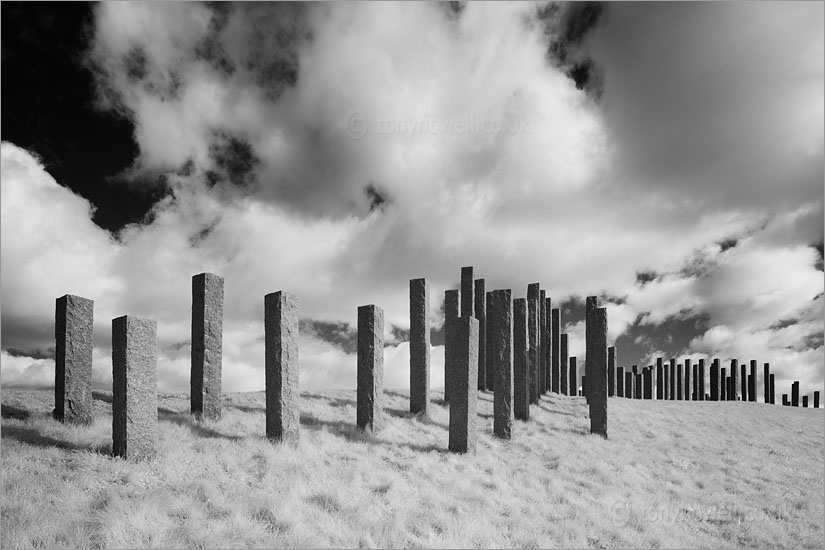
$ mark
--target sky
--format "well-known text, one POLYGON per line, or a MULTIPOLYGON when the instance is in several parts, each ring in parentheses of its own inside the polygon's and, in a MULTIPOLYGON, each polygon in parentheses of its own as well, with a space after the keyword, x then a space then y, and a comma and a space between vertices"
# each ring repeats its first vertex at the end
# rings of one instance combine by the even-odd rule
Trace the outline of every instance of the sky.
POLYGON ((514 297, 525 297, 528 283, 539 282, 561 310, 572 353, 584 364, 584 296, 597 295, 608 310, 608 337, 622 365, 651 365, 657 356, 770 361, 779 396, 799 379, 804 395, 824 386, 823 206, 825 95, 822 2, 746 3, 225 3, 2 3, 2 143, 0 153, 0 306, 3 386, 52 386, 54 379, 54 306, 57 297, 71 293, 95 300, 94 386, 111 387, 111 319, 128 313, 158 320, 158 391, 189 391, 191 276, 208 270, 225 278, 223 388, 226 393, 264 388, 263 295, 281 290, 299 295, 301 388, 356 388, 356 307, 373 303, 385 309, 385 387, 409 387, 408 280, 425 276, 430 283, 431 387, 443 387, 443 291, 457 287, 462 266, 472 266, 489 289, 512 288, 514 297))

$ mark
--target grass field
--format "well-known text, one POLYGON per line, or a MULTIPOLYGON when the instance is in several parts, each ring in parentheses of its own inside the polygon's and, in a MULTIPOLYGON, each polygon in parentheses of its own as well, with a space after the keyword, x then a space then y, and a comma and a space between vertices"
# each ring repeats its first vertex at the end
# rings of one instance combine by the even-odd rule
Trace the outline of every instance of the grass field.
POLYGON ((546 397, 531 410, 531 422, 516 422, 513 439, 507 443, 492 437, 492 393, 480 393, 478 451, 473 457, 446 453, 448 413, 437 392, 429 419, 409 416, 407 393, 386 391, 387 429, 373 436, 356 431, 354 391, 304 392, 301 397, 302 440, 295 450, 270 443, 264 437, 264 393, 226 395, 223 418, 217 422, 196 422, 189 416, 187 395, 162 395, 159 400, 160 442, 158 459, 135 464, 111 457, 111 396, 96 392, 94 424, 88 427, 65 426, 51 419, 52 391, 2 389, 2 548, 166 547, 229 548, 266 547, 825 547, 823 496, 825 492, 825 411, 747 403, 712 403, 652 402, 609 399, 609 440, 591 436, 584 398, 546 397))

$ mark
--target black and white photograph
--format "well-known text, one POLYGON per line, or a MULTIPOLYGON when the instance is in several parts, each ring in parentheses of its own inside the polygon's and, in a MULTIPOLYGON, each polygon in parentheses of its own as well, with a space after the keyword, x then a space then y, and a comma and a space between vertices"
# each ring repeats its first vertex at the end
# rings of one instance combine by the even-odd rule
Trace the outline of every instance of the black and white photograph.
POLYGON ((824 548, 825 541, 825 1, 580 2, 472 1, 210 2, 208 1, 0 2, 0 548, 824 548))

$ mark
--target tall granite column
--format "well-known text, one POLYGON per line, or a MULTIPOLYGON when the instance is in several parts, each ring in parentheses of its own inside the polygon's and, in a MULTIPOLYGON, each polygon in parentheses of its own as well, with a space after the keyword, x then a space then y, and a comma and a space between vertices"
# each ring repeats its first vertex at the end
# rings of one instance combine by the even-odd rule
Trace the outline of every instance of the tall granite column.
POLYGON ((560 308, 551 309, 551 386, 552 392, 557 393, 562 392, 561 387, 561 377, 562 379, 560 364, 560 331, 561 327, 560 316, 560 308))
POLYGON ((819 408, 820 400, 820 391, 816 391, 814 392, 813 401, 813 407, 815 408, 819 408))
POLYGON ((460 290, 461 308, 460 316, 463 317, 467 316, 471 317, 475 317, 475 313, 474 308, 475 304, 474 293, 474 288, 473 267, 471 266, 461 268, 461 286, 460 290))
POLYGON ((718 364, 716 360, 712 360, 710 367, 710 401, 718 401, 719 397, 719 382, 718 378, 719 374, 718 369, 718 364))
MULTIPOLYGON (((489 319, 490 313, 493 307, 493 299, 492 292, 486 292, 486 306, 485 310, 488 318, 485 333, 485 340, 486 344, 485 355, 485 365, 486 371, 485 375, 486 387, 488 391, 495 391, 495 385, 496 369, 494 361, 490 359, 492 356, 492 347, 490 337, 490 323, 489 319)), ((510 330, 512 335, 512 300, 510 306, 510 330)), ((510 339, 508 345, 512 350, 512 345, 510 339)), ((511 371, 512 374, 512 359, 510 359, 511 371)), ((510 398, 512 404, 512 392, 510 392, 510 398)), ((510 383, 512 386, 512 379, 510 383)))
MULTIPOLYGON (((675 358, 671 358, 669 364, 670 364, 669 377, 669 394, 670 400, 677 400, 676 391, 676 381, 677 379, 681 380, 681 375, 677 375, 677 366, 675 358)), ((679 395, 678 399, 680 400, 683 398, 679 395)))
POLYGON ((782 394, 782 405, 785 406, 790 406, 790 403, 788 399, 788 394, 782 394))
POLYGON ((539 356, 539 396, 544 395, 547 390, 547 356, 546 352, 547 346, 547 317, 546 290, 540 290, 539 309, 539 334, 538 338, 539 342, 538 348, 539 356))
POLYGON ((539 283, 533 283, 528 285, 527 299, 528 311, 528 332, 529 350, 528 355, 530 379, 530 404, 538 403, 539 399, 539 351, 538 347, 539 339, 539 315, 540 311, 539 302, 540 295, 539 290, 539 283))
POLYGON ((771 404, 775 404, 775 375, 771 373, 770 378, 770 390, 769 395, 771 404))
POLYGON ((799 381, 794 381, 792 384, 791 399, 791 403, 793 407, 799 407, 799 381))
POLYGON ((521 420, 529 420, 529 380, 528 357, 527 314, 527 308, 526 299, 521 298, 513 300, 513 378, 514 418, 521 420))
POLYGON ((478 358, 477 387, 478 391, 483 391, 487 389, 486 349, 486 287, 484 279, 476 279, 474 290, 475 302, 474 306, 475 312, 475 317, 478 321, 479 326, 478 337, 478 358))
POLYGON ((479 321, 471 316, 463 316, 457 320, 456 341, 456 348, 457 360, 453 383, 453 392, 450 403, 449 432, 449 440, 448 447, 449 451, 457 453, 474 453, 476 449, 477 390, 479 321))
POLYGON ((684 359, 684 374, 685 384, 684 388, 685 396, 685 400, 688 401, 693 399, 692 394, 692 387, 691 374, 692 370, 691 365, 691 359, 684 359))
POLYGON ((113 455, 129 459, 145 459, 154 457, 157 451, 158 433, 157 394, 157 321, 130 316, 122 316, 112 320, 113 412, 112 430, 113 440, 113 455))
POLYGON ((769 363, 764 363, 763 368, 763 399, 765 404, 770 404, 770 368, 769 363))
POLYGON ((663 359, 659 356, 656 360, 657 386, 657 393, 660 386, 661 386, 661 392, 657 394, 657 399, 669 399, 668 390, 668 377, 666 369, 663 365, 663 359))
POLYGON ((410 317, 410 412, 428 414, 429 402, 430 341, 430 330, 428 317, 429 305, 429 286, 425 278, 411 279, 409 283, 410 317))
POLYGON ((677 400, 683 400, 684 398, 683 383, 683 379, 682 364, 678 364, 676 370, 676 385, 677 383, 676 394, 677 400))
POLYGON ((728 396, 727 377, 726 369, 724 367, 720 367, 720 375, 719 390, 720 394, 719 400, 724 401, 728 400, 728 396))
POLYGON ((299 329, 298 296, 280 291, 268 294, 264 298, 265 322, 265 378, 266 400, 266 435, 270 440, 296 445, 300 437, 299 345, 299 329))
POLYGON ((635 374, 634 389, 634 399, 643 399, 643 390, 644 386, 643 384, 644 372, 639 372, 635 374))
POLYGON ((578 390, 579 384, 578 384, 577 361, 577 357, 574 356, 569 358, 569 396, 578 396, 578 390))
POLYGON ((698 374, 697 383, 698 390, 699 396, 699 401, 705 401, 705 359, 700 359, 698 363, 697 376, 698 374))
POLYGON ((455 323, 459 315, 459 291, 455 289, 445 291, 445 347, 444 378, 444 399, 445 403, 449 402, 451 386, 451 369, 454 363, 454 347, 455 323))
POLYGON ((730 375, 732 387, 730 389, 728 396, 728 400, 736 401, 738 397, 737 377, 738 367, 738 360, 732 358, 730 365, 730 375))
POLYGON ((487 292, 487 341, 489 353, 487 357, 488 365, 494 366, 495 372, 494 378, 493 413, 493 431, 495 436, 504 439, 511 439, 514 418, 513 401, 514 383, 512 338, 513 332, 513 309, 510 289, 487 292))
POLYGON ((222 409, 222 339, 224 284, 223 278, 211 273, 202 273, 192 277, 191 347, 190 398, 190 409, 192 414, 210 419, 220 419, 222 409))
POLYGON ((94 300, 72 295, 65 295, 56 299, 55 318, 55 403, 53 414, 55 419, 75 424, 91 424, 93 411, 92 384, 93 328, 94 300))
POLYGON ((803 396, 802 397, 802 407, 807 408, 808 406, 808 397, 809 396, 805 395, 803 396))
MULTIPOLYGON (((384 331, 384 313, 382 308, 373 305, 358 306, 357 345, 357 413, 356 424, 359 429, 377 432, 384 426, 383 407, 383 353, 384 331)), ((455 380, 455 376, 450 377, 455 380)))
POLYGON ((750 373, 748 391, 749 401, 753 402, 757 402, 756 395, 757 367, 757 360, 750 360, 750 373))
MULTIPOLYGON (((596 329, 592 325, 594 318, 592 313, 598 306, 598 296, 587 296, 585 302, 585 350, 589 349, 589 345, 588 343, 592 337, 591 333, 596 329)), ((591 364, 595 358, 591 358, 586 351, 584 370, 585 375, 589 375, 591 370, 591 364)), ((588 397, 587 378, 583 376, 582 383, 583 394, 588 397)))
POLYGON ((615 388, 616 392, 615 395, 620 398, 624 397, 624 367, 617 367, 616 370, 615 381, 616 379, 615 388))
POLYGON ((552 391, 553 377, 552 361, 553 355, 552 320, 552 299, 548 297, 549 298, 545 298, 546 322, 546 329, 543 338, 544 338, 545 346, 544 350, 546 371, 546 393, 552 391))
POLYGON ((591 424, 591 432, 607 438, 608 357, 607 336, 607 308, 595 308, 589 312, 591 317, 589 325, 591 329, 587 343, 588 366, 587 371, 588 399, 591 424))
POLYGON ((568 395, 568 352, 568 334, 560 334, 560 382, 559 387, 562 395, 568 395))
POLYGON ((693 400, 698 402, 698 365, 693 363, 693 370, 692 374, 693 380, 692 379, 693 385, 693 400))
POLYGON ((652 383, 652 366, 650 366, 644 370, 643 382, 644 386, 644 391, 643 393, 644 399, 648 400, 652 399, 653 394, 652 383))
POLYGON ((633 399, 633 380, 634 376, 632 372, 629 371, 624 373, 624 392, 623 398, 633 399))
POLYGON ((748 391, 747 368, 747 364, 743 361, 740 366, 741 376, 740 380, 741 392, 741 397, 742 401, 748 401, 748 391))
POLYGON ((617 385, 616 384, 616 361, 615 346, 610 346, 608 349, 608 354, 607 358, 608 364, 608 396, 611 397, 616 396, 617 385))

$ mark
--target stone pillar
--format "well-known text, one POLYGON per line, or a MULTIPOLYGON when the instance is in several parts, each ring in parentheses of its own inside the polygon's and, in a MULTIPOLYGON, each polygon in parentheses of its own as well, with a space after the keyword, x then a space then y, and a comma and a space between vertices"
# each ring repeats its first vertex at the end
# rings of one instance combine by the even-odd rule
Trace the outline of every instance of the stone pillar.
POLYGON ((628 371, 628 372, 624 373, 624 380, 623 397, 629 399, 633 398, 633 380, 634 376, 632 372, 628 371))
POLYGON ((738 362, 736 359, 732 359, 730 365, 730 375, 732 387, 730 389, 728 396, 728 400, 736 401, 738 398, 737 375, 738 367, 738 362))
MULTIPOLYGON (((485 375, 486 387, 488 391, 495 391, 495 385, 496 369, 494 361, 491 359, 492 355, 492 347, 490 337, 490 321, 488 318, 485 333, 485 367, 486 371, 485 375)), ((487 316, 491 315, 491 311, 493 307, 493 299, 492 292, 486 292, 486 306, 485 311, 487 316)), ((511 337, 512 333, 512 300, 510 300, 509 312, 510 334, 508 338, 508 345, 512 351, 511 337)), ((510 358, 510 369, 512 374, 512 358, 510 358)), ((510 393, 511 406, 512 404, 512 390, 510 393)), ((512 375, 510 385, 512 386, 512 375)))
POLYGON ((478 321, 479 326, 478 337, 478 358, 477 389, 480 391, 486 390, 487 385, 486 374, 487 376, 486 361, 486 287, 484 279, 477 279, 475 282, 474 292, 475 300, 475 317, 478 321))
POLYGON ((684 368, 685 386, 684 384, 685 400, 687 401, 692 400, 692 396, 691 365, 691 359, 684 359, 684 368))
POLYGON ((789 394, 782 394, 782 405, 785 406, 789 406, 788 395, 789 394))
POLYGON ((474 288, 473 267, 471 266, 461 268, 461 286, 460 290, 461 308, 460 316, 463 317, 467 316, 471 317, 475 317, 475 313, 474 308, 475 304, 474 293, 474 288))
MULTIPOLYGON (((383 414, 383 354, 384 332, 384 313, 382 308, 373 305, 358 306, 357 350, 357 427, 362 430, 366 430, 376 432, 383 428, 384 421, 383 414)), ((450 376, 454 381, 456 376, 450 376)))
POLYGON ((270 440, 296 445, 300 437, 299 345, 299 324, 298 299, 296 295, 280 291, 275 293, 267 294, 264 298, 265 322, 265 378, 266 400, 266 435, 270 440))
POLYGON ((749 401, 748 394, 747 366, 745 362, 743 361, 740 366, 741 372, 740 384, 741 388, 741 397, 742 401, 749 401))
POLYGON ((816 391, 814 392, 813 401, 813 407, 815 408, 819 408, 820 400, 820 391, 816 391))
POLYGON ((584 396, 587 403, 589 404, 589 398, 586 392, 587 384, 587 379, 586 374, 582 374, 581 377, 581 384, 582 390, 578 391, 580 396, 584 396))
POLYGON ((587 382, 588 399, 591 425, 591 432, 607 438, 608 357, 607 334, 607 308, 594 308, 589 313, 591 317, 589 325, 592 330, 588 338, 586 351, 588 359, 587 382))
MULTIPOLYGON (((677 376, 676 359, 671 357, 669 364, 670 366, 668 378, 669 378, 669 394, 670 400, 676 400, 677 398, 676 394, 677 378, 681 381, 681 375, 677 376)), ((679 395, 678 399, 680 400, 683 398, 679 395)), ((681 388, 681 383, 679 385, 681 388)))
POLYGON ((644 399, 648 400, 652 399, 653 395, 653 385, 652 374, 653 370, 652 366, 648 366, 648 367, 644 372, 645 375, 643 379, 644 389, 644 399))
POLYGON ((693 385, 692 392, 693 390, 693 395, 692 399, 695 401, 699 401, 698 380, 698 365, 693 363, 692 368, 693 369, 692 374, 693 379, 692 381, 693 385))
POLYGON ((807 408, 808 406, 808 397, 809 396, 805 395, 803 396, 802 397, 802 407, 807 408))
POLYGON ((560 309, 551 309, 551 386, 552 392, 557 393, 562 392, 561 387, 561 381, 562 377, 561 373, 560 346, 560 332, 561 326, 560 309))
POLYGON ((538 347, 539 357, 539 396, 544 395, 547 390, 547 363, 546 359, 547 337, 547 321, 546 294, 546 290, 540 290, 539 307, 539 343, 538 347))
POLYGON ((699 395, 699 400, 704 402, 706 393, 705 392, 705 359, 700 359, 698 363, 698 373, 697 384, 699 395))
POLYGON ((770 389, 769 393, 770 401, 771 404, 775 404, 775 376, 774 374, 770 374, 770 389))
POLYGON ((617 395, 616 390, 617 390, 616 377, 616 361, 615 346, 610 346, 608 349, 608 354, 607 358, 608 364, 608 396, 612 397, 617 395))
POLYGON ((415 414, 419 413, 428 414, 429 402, 430 341, 430 330, 428 317, 429 305, 429 286, 425 278, 418 278, 409 280, 410 334, 410 412, 415 414))
POLYGON ((763 368, 763 400, 765 404, 770 404, 771 401, 770 396, 770 368, 769 363, 764 363, 763 368))
POLYGON ((799 382, 795 380, 792 384, 791 403, 793 407, 799 407, 799 382))
POLYGON ((495 436, 504 439, 511 439, 514 418, 513 401, 514 384, 512 339, 513 331, 513 309, 510 289, 487 292, 487 312, 488 316, 487 333, 487 341, 489 353, 487 357, 488 367, 492 365, 495 369, 494 382, 493 409, 493 431, 495 436))
POLYGON ((643 381, 643 373, 636 373, 634 383, 634 399, 642 399, 643 381))
POLYGON ((720 401, 725 401, 728 399, 727 394, 727 376, 725 367, 720 367, 719 398, 720 401))
POLYGON ((513 366, 514 372, 513 376, 514 386, 513 394, 514 402, 514 418, 521 420, 529 420, 529 380, 528 357, 527 318, 527 307, 526 298, 513 299, 513 366))
POLYGON ((450 398, 451 382, 451 369, 455 362, 454 355, 454 346, 455 323, 458 318, 459 308, 459 291, 455 289, 445 291, 445 347, 444 378, 445 389, 444 392, 444 400, 447 404, 450 398))
POLYGON ((552 298, 545 298, 546 325, 543 338, 545 343, 544 351, 546 374, 546 386, 545 393, 549 393, 552 388, 552 378, 553 374, 552 369, 553 345, 552 336, 552 298))
POLYGON ((222 404, 222 332, 224 289, 224 278, 211 273, 202 273, 192 277, 191 347, 190 404, 191 414, 214 420, 221 418, 222 404))
POLYGON ((710 367, 710 400, 715 401, 719 401, 719 381, 718 377, 719 375, 718 369, 719 371, 717 360, 713 360, 710 367))
POLYGON ((676 371, 676 379, 677 385, 676 392, 677 400, 683 400, 684 396, 683 385, 683 379, 682 364, 678 364, 676 371))
POLYGON ((659 401, 665 399, 664 390, 664 383, 663 366, 660 361, 657 360, 656 375, 656 396, 659 401))
POLYGON ((113 421, 112 427, 113 441, 113 455, 129 459, 147 459, 156 456, 158 437, 158 421, 156 372, 157 368, 157 321, 130 316, 122 316, 112 320, 113 399, 112 403, 113 421))
POLYGON ((568 340, 568 334, 560 334, 560 390, 563 395, 568 395, 568 340))
POLYGON ((458 319, 457 323, 456 338, 457 344, 456 349, 457 359, 456 368, 454 372, 453 391, 450 402, 449 439, 448 450, 455 453, 474 453, 476 449, 477 385, 479 324, 477 319, 467 316, 458 319))
POLYGON ((529 355, 528 355, 530 379, 530 404, 538 403, 539 399, 539 315, 540 311, 539 300, 540 296, 539 289, 539 283, 533 283, 528 285, 527 299, 528 309, 528 325, 529 355))
POLYGON ((569 357, 569 396, 577 396, 579 392, 578 391, 579 384, 578 384, 577 361, 577 357, 569 357))
POLYGON ((750 373, 748 391, 749 401, 756 402, 756 392, 757 370, 757 360, 750 360, 750 373))
POLYGON ((615 377, 616 382, 615 387, 616 393, 614 394, 618 397, 624 397, 624 371, 623 367, 617 367, 615 377))
POLYGON ((73 295, 65 295, 56 299, 55 318, 55 403, 53 414, 55 419, 74 424, 91 424, 93 409, 92 386, 93 326, 94 304, 93 300, 73 295))

